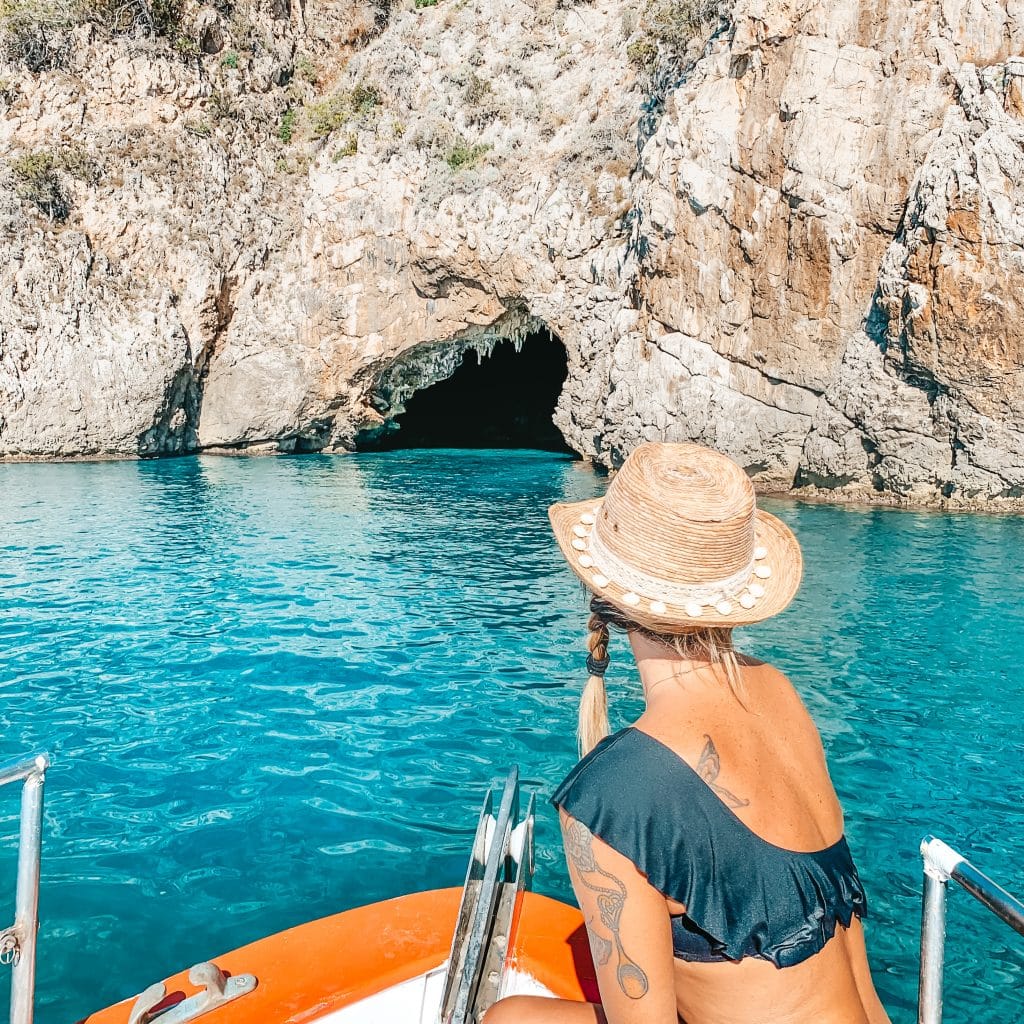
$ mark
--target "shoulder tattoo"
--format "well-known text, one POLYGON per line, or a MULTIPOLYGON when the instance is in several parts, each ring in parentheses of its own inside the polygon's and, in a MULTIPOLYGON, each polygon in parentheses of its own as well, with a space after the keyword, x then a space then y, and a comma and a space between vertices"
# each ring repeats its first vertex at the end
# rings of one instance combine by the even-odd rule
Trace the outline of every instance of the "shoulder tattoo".
POLYGON ((719 754, 710 736, 705 734, 706 743, 697 766, 697 773, 700 777, 722 800, 729 808, 737 808, 749 806, 750 800, 740 798, 726 788, 718 784, 717 780, 721 767, 719 754))
POLYGON ((592 832, 580 822, 571 819, 563 831, 567 858, 579 882, 596 895, 596 902, 601 925, 610 934, 610 939, 596 932, 593 920, 588 920, 587 925, 595 958, 603 966, 608 963, 613 952, 617 954, 616 979, 622 992, 630 999, 640 999, 647 993, 649 986, 647 975, 629 956, 624 949, 621 936, 621 918, 627 895, 627 887, 617 876, 599 866, 594 855, 592 832))

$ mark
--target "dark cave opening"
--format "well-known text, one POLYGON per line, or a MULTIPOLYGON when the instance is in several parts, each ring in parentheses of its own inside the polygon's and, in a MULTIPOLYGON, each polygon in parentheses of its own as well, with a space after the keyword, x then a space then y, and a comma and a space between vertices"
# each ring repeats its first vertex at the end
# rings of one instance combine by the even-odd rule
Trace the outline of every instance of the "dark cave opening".
POLYGON ((479 356, 475 350, 467 349, 455 374, 415 393, 405 402, 406 409, 372 446, 382 450, 414 448, 529 448, 568 453, 572 451, 551 419, 567 374, 567 356, 563 344, 547 330, 541 330, 527 335, 518 351, 510 339, 499 342, 489 356, 479 356))

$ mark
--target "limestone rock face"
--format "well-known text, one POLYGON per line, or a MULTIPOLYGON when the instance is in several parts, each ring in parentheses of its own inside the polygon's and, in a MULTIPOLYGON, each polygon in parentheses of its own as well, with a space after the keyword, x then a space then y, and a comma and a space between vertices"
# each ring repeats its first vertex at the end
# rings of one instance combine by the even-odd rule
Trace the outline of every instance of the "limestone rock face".
POLYGON ((211 347, 231 315, 233 282, 263 263, 280 222, 272 159, 248 142, 241 151, 232 144, 247 133, 245 121, 232 110, 241 87, 226 78, 216 85, 172 57, 138 43, 138 50, 97 42, 85 27, 62 70, 33 75, 24 69, 3 84, 8 109, 0 125, 0 153, 4 153, 0 195, 0 456, 57 457, 173 454, 194 451, 201 396, 200 377, 211 347), (57 193, 59 199, 44 211, 32 207, 57 193), (71 214, 53 213, 64 204, 71 214))
POLYGON ((956 499, 1020 495, 1024 490, 1024 213, 1024 122, 1019 117, 1018 98, 1024 67, 1019 61, 982 69, 964 67, 956 74, 956 98, 913 181, 902 226, 883 256, 876 295, 865 329, 852 337, 807 440, 804 473, 808 482, 831 488, 870 479, 876 489, 925 501, 935 492, 956 499))
POLYGON ((621 44, 621 6, 607 1, 556 13, 507 0, 500 3, 398 16, 385 33, 351 61, 346 82, 386 97, 386 109, 333 135, 310 163, 294 235, 268 268, 238 292, 236 313, 209 360, 198 439, 204 447, 246 446, 270 440, 305 449, 344 449, 377 432, 415 390, 452 374, 467 347, 485 351, 500 338, 516 338, 541 323, 559 336, 568 350, 573 383, 558 410, 561 428, 580 451, 591 452, 594 417, 604 387, 583 377, 608 363, 615 341, 636 317, 625 296, 630 277, 623 273, 630 175, 636 156, 634 139, 641 95, 621 44))
MULTIPOLYGON (((972 411, 971 442, 963 439, 960 466, 984 456, 987 467, 1019 449, 1020 421, 1012 414, 1014 368, 1019 389, 1021 352, 1001 314, 1009 312, 1021 258, 1019 150, 1016 72, 1008 54, 1024 45, 1015 13, 1000 5, 954 8, 924 3, 887 4, 883 13, 861 3, 789 4, 758 1, 736 5, 729 34, 713 41, 687 81, 673 93, 663 122, 642 153, 637 247, 645 253, 638 272, 657 366, 623 376, 624 405, 638 406, 649 377, 663 382, 654 400, 663 407, 659 430, 724 448, 744 463, 766 487, 807 486, 871 497, 877 492, 927 501, 938 496, 1021 496, 1019 470, 953 489, 949 475, 952 407, 937 394, 957 391, 958 420, 977 399, 991 362, 1012 375, 997 386, 983 426, 972 411), (900 306, 924 282, 943 327, 900 306), (941 251, 927 242, 924 205, 934 205, 941 194, 941 251), (956 225, 972 217, 973 246, 967 252, 956 225), (987 99, 969 60, 986 61, 987 99), (995 450, 985 439, 1000 434, 995 450)), ((627 448, 638 438, 620 422, 605 431, 627 448)))
POLYGON ((132 452, 140 455, 191 451, 196 441, 188 426, 198 400, 194 384, 193 359, 186 331, 166 291, 134 286, 112 268, 106 258, 95 253, 86 234, 67 232, 58 259, 44 259, 30 242, 10 252, 3 297, 6 315, 17 317, 16 323, 5 330, 0 358, 0 435, 7 451, 21 455, 54 456, 132 452), (96 387, 97 374, 104 386, 96 387))
POLYGON ((576 451, 610 467, 644 439, 696 439, 730 453, 762 488, 892 501, 973 505, 1024 500, 1024 7, 1016 0, 737 0, 653 86, 629 60, 637 35, 635 4, 598 0, 572 6, 504 0, 401 10, 339 2, 277 7, 200 8, 190 27, 200 54, 185 61, 155 44, 112 39, 82 27, 66 67, 36 72, 16 68, 6 86, 0 144, 10 159, 0 182, 0 456, 150 455, 199 450, 347 450, 381 432, 415 391, 453 373, 464 353, 547 326, 566 346, 569 372, 554 420, 576 451), (27 157, 58 148, 66 149, 46 181, 66 190, 63 216, 26 186, 27 157))

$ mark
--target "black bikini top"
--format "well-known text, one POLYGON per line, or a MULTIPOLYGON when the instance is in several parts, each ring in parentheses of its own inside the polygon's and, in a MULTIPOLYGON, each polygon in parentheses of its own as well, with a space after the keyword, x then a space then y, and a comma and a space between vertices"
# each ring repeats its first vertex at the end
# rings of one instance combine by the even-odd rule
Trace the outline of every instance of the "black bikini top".
POLYGON ((574 768, 555 792, 551 800, 610 846, 628 858, 659 892, 686 907, 686 913, 672 918, 674 956, 687 961, 737 961, 745 957, 765 958, 781 968, 795 965, 818 953, 833 936, 838 923, 848 928, 853 916, 867 916, 866 898, 844 835, 829 848, 809 853, 790 851, 762 839, 738 818, 679 755, 647 733, 631 727, 605 738, 574 768))

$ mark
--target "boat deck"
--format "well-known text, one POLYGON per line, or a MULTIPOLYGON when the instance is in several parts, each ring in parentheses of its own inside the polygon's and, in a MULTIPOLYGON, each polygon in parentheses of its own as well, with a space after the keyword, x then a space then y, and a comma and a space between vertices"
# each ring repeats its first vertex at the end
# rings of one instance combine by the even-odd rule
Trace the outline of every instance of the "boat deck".
MULTIPOLYGON (((461 895, 461 887, 418 893, 348 911, 272 935, 213 960, 226 975, 253 974, 259 980, 255 990, 215 1010, 215 1024, 297 1024, 315 1021, 333 1024, 420 1024, 421 1019, 435 1021, 461 895)), ((526 892, 503 994, 542 994, 577 1000, 597 999, 596 980, 582 918, 577 909, 540 895, 526 892)), ((88 1016, 81 1024, 128 1024, 135 996, 88 1016)), ((185 971, 166 979, 167 996, 154 1010, 158 1011, 184 1000, 196 992, 185 971)))

